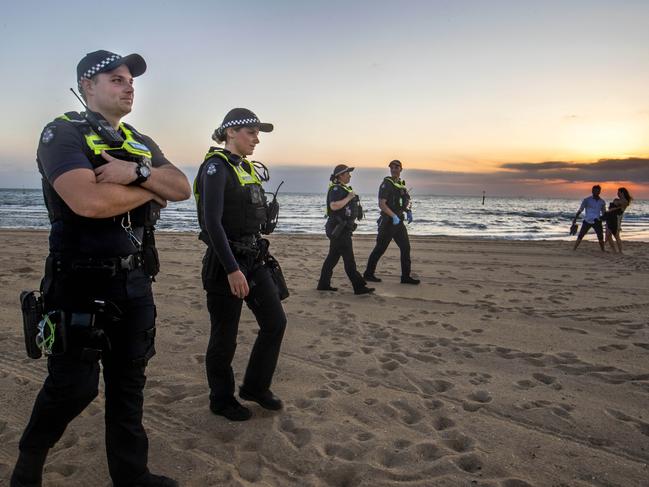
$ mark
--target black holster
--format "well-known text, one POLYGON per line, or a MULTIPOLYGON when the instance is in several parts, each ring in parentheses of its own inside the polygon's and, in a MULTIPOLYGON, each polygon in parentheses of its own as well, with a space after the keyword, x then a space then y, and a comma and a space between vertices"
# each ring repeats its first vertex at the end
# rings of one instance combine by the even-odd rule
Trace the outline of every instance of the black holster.
POLYGON ((281 267, 276 259, 271 255, 269 253, 266 257, 266 265, 270 272, 272 278, 277 288, 280 300, 282 301, 289 297, 290 294, 282 271, 281 267))
POLYGON ((155 229, 153 226, 148 226, 144 228, 144 235, 142 245, 143 268, 146 273, 153 278, 159 273, 160 267, 160 262, 158 252, 155 243, 155 237, 154 233, 155 229))
POLYGON ((36 359, 42 357, 42 351, 36 342, 36 338, 39 332, 38 326, 44 315, 44 308, 42 296, 38 291, 23 291, 20 295, 20 299, 23 318, 23 326, 26 351, 29 358, 36 359))

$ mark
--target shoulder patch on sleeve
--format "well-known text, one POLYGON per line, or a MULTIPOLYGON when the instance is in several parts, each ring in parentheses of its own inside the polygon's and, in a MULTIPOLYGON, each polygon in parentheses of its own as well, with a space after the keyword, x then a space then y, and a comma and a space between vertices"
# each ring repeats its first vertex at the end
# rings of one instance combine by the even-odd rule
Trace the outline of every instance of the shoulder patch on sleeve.
POLYGON ((52 124, 51 124, 47 126, 46 126, 43 131, 41 135, 41 142, 45 145, 51 143, 54 139, 56 135, 56 125, 52 124))
POLYGON ((219 166, 217 163, 213 162, 212 162, 208 164, 206 168, 206 174, 209 176, 215 175, 219 168, 219 166))

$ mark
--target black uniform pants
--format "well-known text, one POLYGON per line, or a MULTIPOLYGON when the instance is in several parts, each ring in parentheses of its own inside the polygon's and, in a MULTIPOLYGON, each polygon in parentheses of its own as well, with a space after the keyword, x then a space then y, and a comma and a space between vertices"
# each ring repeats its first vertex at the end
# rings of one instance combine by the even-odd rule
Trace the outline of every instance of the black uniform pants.
MULTIPOLYGON (((208 248, 203 261, 203 281, 207 296, 207 303, 211 324, 210 336, 205 359, 211 403, 217 406, 225 405, 234 395, 235 384, 232 364, 237 344, 238 328, 243 301, 231 293, 225 269, 221 266, 215 253, 208 248)), ((245 301, 257 320, 259 330, 253 346, 243 381, 243 388, 255 395, 261 394, 269 390, 277 363, 287 321, 279 296, 277 288, 267 268, 259 262, 249 262, 246 258, 237 259, 241 270, 248 280, 250 291, 245 301)))
POLYGON ((387 249, 391 241, 395 241, 400 250, 401 270, 401 277, 405 278, 410 276, 411 269, 410 250, 410 243, 406 227, 402 220, 398 225, 394 225, 390 217, 382 216, 380 220, 375 247, 369 256, 367 266, 365 273, 368 275, 374 275, 379 260, 387 249))
MULTIPOLYGON (((103 330, 110 345, 110 350, 104 350, 101 357, 105 387, 105 438, 109 472, 116 487, 128 485, 147 472, 148 439, 142 424, 143 402, 143 390, 145 383, 145 369, 148 359, 154 354, 155 310, 149 277, 141 269, 121 273, 108 279, 101 275, 59 276, 46 275, 43 289, 48 310, 61 309, 70 311, 88 311, 88 299, 102 299, 112 303, 107 312, 96 316, 95 327, 103 330)), ((68 424, 86 408, 98 394, 99 372, 99 357, 81 351, 87 340, 87 330, 72 330, 67 333, 68 349, 63 353, 48 357, 48 376, 36 399, 30 420, 19 443, 20 450, 44 450, 53 447, 63 434, 68 424)))
POLYGON ((353 249, 352 236, 352 232, 347 230, 343 231, 338 237, 331 236, 329 221, 327 224, 327 235, 330 241, 329 252, 323 264, 319 281, 318 288, 325 288, 330 286, 334 268, 342 255, 345 272, 350 280, 355 291, 362 288, 367 284, 357 269, 353 249))

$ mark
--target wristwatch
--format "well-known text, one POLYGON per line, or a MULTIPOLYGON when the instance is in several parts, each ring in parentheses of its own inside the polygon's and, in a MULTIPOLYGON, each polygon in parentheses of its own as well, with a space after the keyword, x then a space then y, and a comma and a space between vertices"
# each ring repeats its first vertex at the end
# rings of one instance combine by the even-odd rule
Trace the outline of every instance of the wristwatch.
POLYGON ((147 181, 151 174, 151 170, 148 165, 143 164, 139 164, 135 170, 137 178, 132 184, 141 184, 147 181))

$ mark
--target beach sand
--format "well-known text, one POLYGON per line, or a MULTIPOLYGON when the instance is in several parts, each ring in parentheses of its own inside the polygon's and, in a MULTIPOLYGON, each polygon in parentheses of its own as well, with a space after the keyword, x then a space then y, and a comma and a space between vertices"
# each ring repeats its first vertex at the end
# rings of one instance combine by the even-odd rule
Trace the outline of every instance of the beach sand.
MULTIPOLYGON (((601 254, 591 237, 574 253, 571 242, 525 242, 468 240, 445 238, 412 238, 413 272, 423 280, 420 286, 400 285, 398 252, 394 244, 379 263, 377 291, 374 296, 354 296, 340 262, 334 275, 335 294, 314 290, 328 243, 323 236, 271 235, 271 249, 283 267, 292 296, 285 303, 288 326, 272 390, 285 401, 285 409, 277 414, 252 405, 253 419, 236 424, 210 414, 203 362, 210 326, 199 275, 203 244, 189 234, 158 234, 162 268, 155 287, 158 316, 157 355, 150 361, 145 397, 144 423, 150 438, 150 469, 177 478, 183 486, 395 486, 649 486, 649 243, 628 242, 625 255, 601 254)), ((40 231, 0 231, 0 305, 0 485, 6 485, 17 454, 17 445, 46 372, 46 361, 26 359, 18 301, 19 291, 38 287, 47 248, 47 234, 40 231)), ((44 477, 46 486, 109 486, 103 434, 103 397, 102 393, 70 426, 47 460, 44 477)), ((242 316, 235 365, 237 384, 241 379, 256 332, 253 316, 246 308, 242 316)), ((362 270, 374 240, 368 236, 355 237, 356 256, 362 270)))

